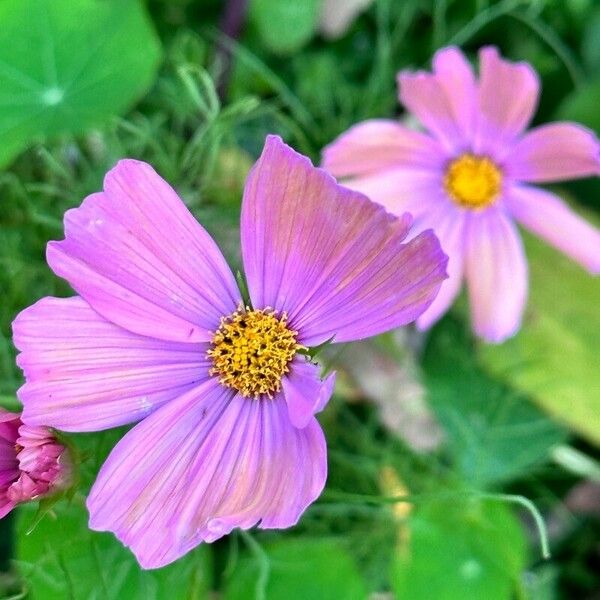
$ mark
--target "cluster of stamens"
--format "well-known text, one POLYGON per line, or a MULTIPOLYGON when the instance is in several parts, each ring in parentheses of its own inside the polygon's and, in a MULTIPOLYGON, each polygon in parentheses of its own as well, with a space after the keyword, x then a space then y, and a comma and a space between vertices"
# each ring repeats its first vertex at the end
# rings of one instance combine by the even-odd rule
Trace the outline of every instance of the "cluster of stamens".
POLYGON ((464 208, 476 209, 483 208, 493 203, 501 192, 502 178, 502 173, 496 164, 487 157, 465 153, 449 163, 444 178, 444 186, 447 193, 455 203, 464 208))
POLYGON ((307 349, 296 342, 297 332, 288 328, 286 313, 276 316, 276 312, 269 308, 258 310, 241 307, 228 317, 222 317, 219 327, 213 336, 211 349, 206 353, 213 363, 209 373, 218 377, 221 384, 236 390, 244 396, 257 398, 264 395, 270 398, 281 389, 281 379, 289 370, 289 364, 297 351, 307 349))

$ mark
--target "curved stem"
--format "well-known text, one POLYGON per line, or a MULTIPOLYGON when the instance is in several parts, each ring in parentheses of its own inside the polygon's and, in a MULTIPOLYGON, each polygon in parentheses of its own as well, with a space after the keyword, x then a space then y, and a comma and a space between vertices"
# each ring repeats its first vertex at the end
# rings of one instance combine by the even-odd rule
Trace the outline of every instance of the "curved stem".
POLYGON ((533 502, 524 496, 518 495, 474 491, 466 492, 448 492, 407 495, 396 497, 374 496, 331 491, 324 493, 324 499, 330 498, 340 500, 345 499, 351 501, 381 504, 390 504, 402 502, 416 503, 429 500, 455 500, 459 498, 473 498, 517 504, 527 509, 533 518, 539 535, 542 557, 547 560, 551 557, 547 529, 541 514, 533 502))
POLYGON ((535 522, 540 540, 541 552, 544 559, 548 560, 551 556, 549 545, 547 529, 541 514, 533 502, 524 496, 508 494, 481 493, 476 495, 484 500, 488 500, 512 503, 520 505, 529 511, 535 522))

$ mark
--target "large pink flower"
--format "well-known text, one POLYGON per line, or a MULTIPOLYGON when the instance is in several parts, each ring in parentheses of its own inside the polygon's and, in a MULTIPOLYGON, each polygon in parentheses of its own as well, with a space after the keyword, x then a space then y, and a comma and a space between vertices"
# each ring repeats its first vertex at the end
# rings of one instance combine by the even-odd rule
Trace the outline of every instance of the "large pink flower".
POLYGON ((400 100, 428 131, 424 134, 389 120, 372 120, 354 126, 325 149, 323 165, 332 174, 397 215, 409 211, 415 218, 414 232, 433 227, 449 257, 449 277, 431 307, 417 321, 418 327, 428 328, 446 312, 461 288, 463 279, 467 281, 475 333, 496 343, 514 334, 519 329, 527 294, 527 264, 514 218, 595 274, 600 271, 600 232, 572 212, 558 196, 531 185, 600 174, 600 144, 592 132, 574 123, 558 123, 541 126, 524 133, 536 107, 540 87, 535 71, 526 63, 511 63, 500 58, 495 47, 480 50, 480 77, 477 81, 471 67, 459 50, 452 47, 438 51, 433 60, 433 73, 401 72, 398 77, 400 100))
POLYGON ((92 529, 112 531, 135 552, 142 566, 152 568, 169 563, 203 541, 212 541, 239 527, 282 528, 292 526, 323 489, 327 468, 325 439, 314 415, 324 407, 332 394, 334 375, 323 380, 304 349, 329 341, 344 342, 370 336, 413 321, 431 304, 444 278, 446 259, 435 236, 428 231, 403 244, 412 219, 395 217, 360 194, 336 185, 334 179, 271 135, 247 181, 242 206, 241 243, 251 306, 244 306, 235 279, 215 243, 192 216, 170 186, 145 163, 123 160, 105 177, 104 192, 92 195, 65 216, 66 240, 49 243, 47 255, 51 269, 68 280, 80 296, 66 299, 45 298, 19 315, 14 324, 14 338, 27 382, 19 392, 28 424, 48 424, 67 431, 92 431, 142 420, 117 445, 102 468, 88 499, 92 529))
POLYGON ((54 437, 48 428, 23 424, 19 415, 0 408, 0 519, 7 515, 17 504, 34 500, 58 491, 69 482, 70 468, 66 449, 54 437))

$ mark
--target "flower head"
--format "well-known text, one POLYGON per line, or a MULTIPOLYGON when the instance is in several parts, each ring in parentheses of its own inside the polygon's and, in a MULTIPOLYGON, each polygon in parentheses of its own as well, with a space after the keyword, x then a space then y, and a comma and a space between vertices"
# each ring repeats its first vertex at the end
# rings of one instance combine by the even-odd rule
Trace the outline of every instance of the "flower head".
POLYGON ((68 481, 70 470, 65 447, 58 443, 52 434, 46 427, 24 425, 19 415, 0 409, 0 519, 9 513, 17 504, 30 501, 50 494, 64 487, 68 481))
POLYGON ((434 303, 416 322, 422 328, 428 328, 446 312, 461 289, 463 279, 467 281, 475 333, 490 341, 500 342, 519 330, 527 294, 527 263, 513 218, 595 274, 600 272, 600 232, 575 214, 554 194, 530 184, 600 175, 600 144, 592 132, 574 123, 555 123, 524 131, 533 116, 539 93, 538 76, 528 64, 504 61, 493 47, 482 48, 479 55, 480 71, 479 80, 459 49, 451 47, 438 51, 433 60, 433 73, 404 71, 398 77, 401 101, 428 132, 415 131, 393 121, 373 120, 354 126, 324 150, 323 166, 352 189, 359 190, 397 215, 409 211, 415 217, 414 232, 433 227, 449 257, 448 277, 434 303))
POLYGON ((282 528, 292 526, 323 489, 327 470, 325 438, 314 415, 324 407, 333 392, 334 373, 323 379, 305 349, 328 341, 341 342, 367 337, 413 321, 431 304, 444 278, 446 258, 432 232, 424 232, 405 243, 411 219, 394 217, 362 195, 338 186, 334 179, 271 135, 245 186, 241 219, 242 256, 250 299, 245 305, 234 277, 213 240, 195 220, 173 190, 149 165, 133 160, 121 161, 106 177, 103 192, 92 195, 65 216, 65 240, 49 243, 47 255, 51 268, 70 282, 80 296, 66 299, 46 298, 19 314, 14 324, 14 338, 27 382, 19 391, 28 424, 46 423, 67 431, 90 431, 141 421, 117 444, 101 470, 88 499, 91 528, 112 531, 133 550, 143 567, 154 568, 171 562, 201 542, 215 540, 237 527, 282 528))

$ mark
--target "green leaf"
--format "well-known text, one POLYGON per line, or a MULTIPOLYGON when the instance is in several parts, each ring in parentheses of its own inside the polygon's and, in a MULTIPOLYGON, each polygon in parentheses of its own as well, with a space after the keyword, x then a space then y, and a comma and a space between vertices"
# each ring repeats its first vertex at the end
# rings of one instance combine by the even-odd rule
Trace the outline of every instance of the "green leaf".
POLYGON ((477 362, 477 354, 462 324, 447 317, 432 333, 423 358, 424 383, 428 394, 428 400, 447 434, 447 442, 456 467, 462 478, 476 488, 489 486, 516 478, 528 472, 532 467, 546 459, 552 447, 564 440, 566 433, 525 397, 489 376, 477 362))
POLYGON ((101 598, 109 600, 158 600, 166 598, 206 599, 210 585, 210 552, 208 546, 202 546, 174 564, 155 571, 144 571, 140 569, 132 553, 111 534, 90 531, 87 527, 87 512, 79 495, 78 501, 70 505, 63 503, 56 507, 56 515, 46 515, 30 534, 26 534, 34 517, 35 507, 30 505, 21 508, 17 528, 17 557, 19 569, 27 583, 28 597, 34 600, 87 600, 91 598, 101 598))
POLYGON ((600 414, 598 392, 600 388, 600 370, 598 366, 598 350, 600 346, 600 313, 597 308, 600 295, 600 282, 567 258, 541 241, 530 236, 524 236, 530 271, 530 300, 522 328, 518 335, 499 346, 481 346, 479 355, 488 368, 513 386, 527 392, 546 410, 592 442, 600 445, 600 414))
POLYGON ((224 600, 254 600, 262 596, 267 600, 304 600, 313 598, 321 600, 364 600, 368 595, 364 583, 351 558, 340 545, 330 539, 291 539, 285 538, 264 546, 259 557, 242 557, 230 577, 223 595, 224 600))
POLYGON ((316 30, 321 2, 317 0, 303 0, 299 2, 292 2, 277 0, 252 0, 249 11, 249 18, 254 25, 264 45, 273 52, 281 54, 292 54, 298 50, 311 39, 316 30))
POLYGON ((0 140, 0 166, 5 165, 36 138, 68 133, 78 134, 103 123, 111 116, 123 113, 145 92, 154 79, 160 56, 160 44, 147 15, 138 0, 4 0, 0 4, 0 140))
POLYGON ((393 589, 398 598, 409 598, 413 600, 485 600, 509 600, 525 564, 525 541, 520 525, 507 507, 497 503, 473 501, 466 503, 433 502, 419 508, 404 527, 408 529, 408 543, 400 544, 392 564, 390 577, 393 589))
POLYGON ((13 395, 0 395, 0 407, 12 412, 20 412, 21 406, 17 398, 13 395))

